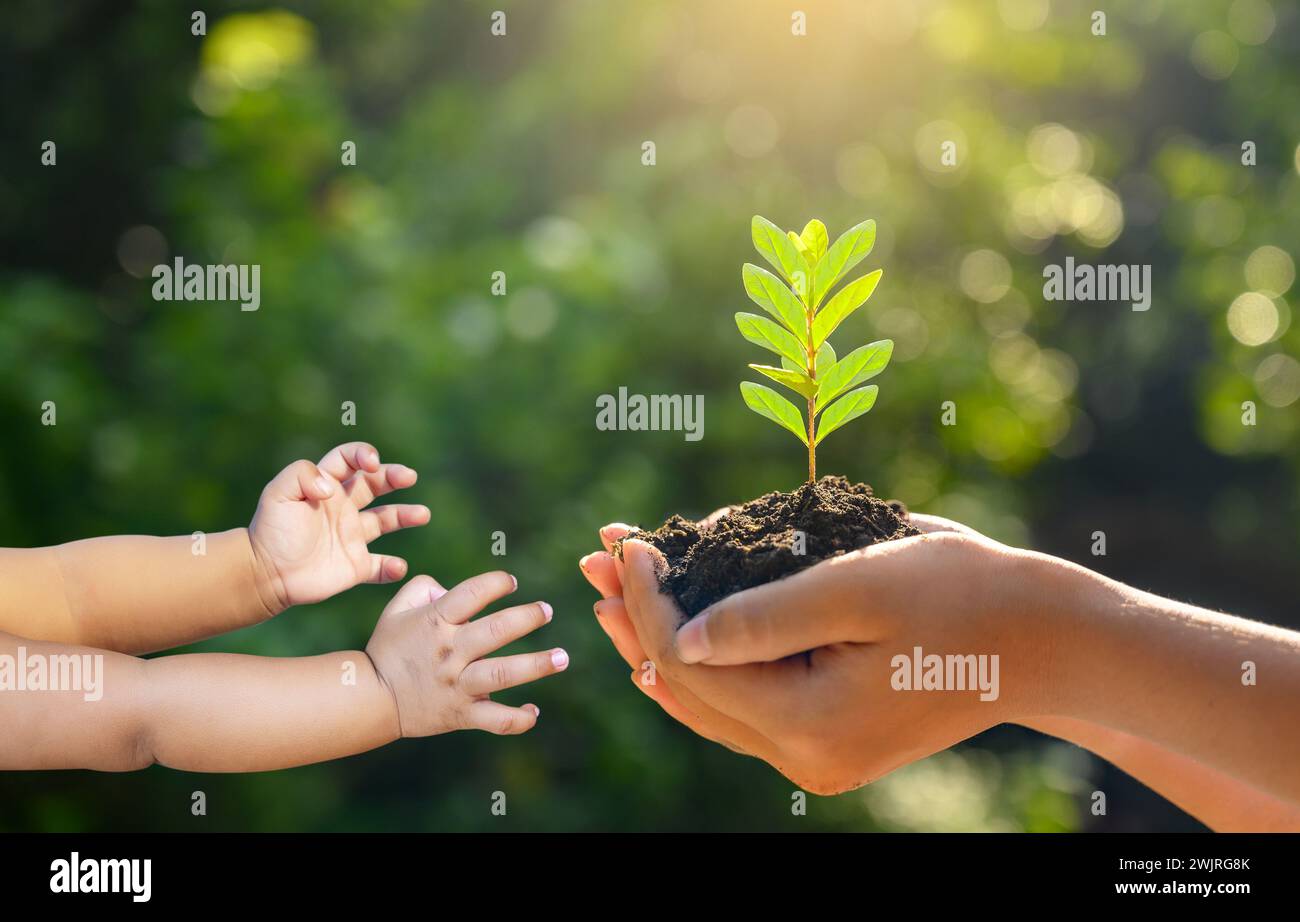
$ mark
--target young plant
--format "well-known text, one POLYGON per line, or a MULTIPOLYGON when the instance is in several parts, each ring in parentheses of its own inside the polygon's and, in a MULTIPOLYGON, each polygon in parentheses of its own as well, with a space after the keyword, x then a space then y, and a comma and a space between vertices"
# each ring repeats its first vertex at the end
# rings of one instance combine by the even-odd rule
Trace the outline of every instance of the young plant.
POLYGON ((782 277, 747 262, 741 271, 747 295, 774 319, 743 312, 735 314, 738 327, 744 338, 780 356, 782 366, 748 365, 800 395, 806 402, 806 423, 796 406, 769 387, 747 381, 739 384, 744 401, 752 410, 789 430, 808 447, 809 483, 816 481, 816 446, 837 428, 870 410, 878 394, 877 385, 859 386, 885 369, 893 351, 892 339, 865 344, 838 360, 828 338, 841 322, 869 298, 883 273, 879 269, 848 283, 823 305, 832 288, 872 250, 875 238, 875 222, 871 219, 854 226, 829 246, 825 224, 813 218, 799 234, 784 231, 757 214, 752 221, 753 245, 782 277))

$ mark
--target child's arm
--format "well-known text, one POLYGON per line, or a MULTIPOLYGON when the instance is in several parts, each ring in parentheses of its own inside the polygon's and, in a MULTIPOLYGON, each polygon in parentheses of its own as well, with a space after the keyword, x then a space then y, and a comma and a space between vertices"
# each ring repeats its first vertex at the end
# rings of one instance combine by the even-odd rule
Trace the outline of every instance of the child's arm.
POLYGON ((336 447, 317 465, 303 460, 286 467, 264 490, 250 527, 193 537, 113 536, 36 549, 0 549, 0 630, 36 639, 134 653, 170 648, 263 621, 291 605, 320 601, 361 582, 389 582, 405 576, 406 564, 399 558, 370 554, 367 544, 380 534, 429 521, 429 509, 414 504, 366 508, 377 496, 415 484, 416 472, 399 464, 381 465, 376 449, 361 442, 336 447))
POLYGON ((359 651, 289 659, 216 654, 185 655, 144 660, 117 653, 28 640, 0 634, 0 655, 28 664, 79 658, 83 676, 93 675, 103 693, 82 687, 69 690, 0 690, 0 722, 8 729, 0 748, 0 770, 86 769, 130 772, 157 763, 194 771, 246 771, 284 767, 345 756, 380 746, 396 738, 393 702, 379 682, 365 654, 359 651), (346 662, 356 665, 356 686, 344 686, 340 678, 346 662))
MULTIPOLYGON (((514 590, 513 578, 501 572, 472 578, 447 592, 426 576, 408 582, 387 606, 366 649, 291 660, 217 654, 185 655, 148 660, 0 635, 0 725, 7 729, 0 747, 0 770, 82 768, 112 771, 136 770, 155 763, 190 771, 246 772, 279 769, 360 753, 404 736, 424 736, 471 727, 497 733, 521 733, 535 725, 536 707, 510 707, 490 700, 489 694, 560 671, 568 664, 563 650, 486 659, 481 658, 550 621, 550 607, 540 603, 506 609, 475 621, 467 620, 484 606, 514 590), (80 690, 15 690, 5 679, 6 656, 14 664, 55 663, 54 657, 82 657, 80 690)), ((62 675, 71 675, 70 658, 56 667, 62 675)))

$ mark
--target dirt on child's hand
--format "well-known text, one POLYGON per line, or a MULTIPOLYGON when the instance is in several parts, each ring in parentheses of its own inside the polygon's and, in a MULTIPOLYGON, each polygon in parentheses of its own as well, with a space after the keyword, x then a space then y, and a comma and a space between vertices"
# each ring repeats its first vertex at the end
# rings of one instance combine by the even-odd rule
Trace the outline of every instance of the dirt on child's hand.
POLYGON ((548 624, 553 614, 550 604, 539 602, 510 607, 471 621, 486 606, 515 591, 518 582, 509 573, 495 571, 475 576, 445 591, 432 577, 420 575, 407 582, 385 608, 366 650, 381 681, 393 695, 402 737, 422 737, 460 729, 478 729, 501 735, 524 733, 535 725, 540 711, 533 703, 514 708, 491 700, 491 694, 565 670, 569 655, 562 649, 490 658, 484 657, 548 624))

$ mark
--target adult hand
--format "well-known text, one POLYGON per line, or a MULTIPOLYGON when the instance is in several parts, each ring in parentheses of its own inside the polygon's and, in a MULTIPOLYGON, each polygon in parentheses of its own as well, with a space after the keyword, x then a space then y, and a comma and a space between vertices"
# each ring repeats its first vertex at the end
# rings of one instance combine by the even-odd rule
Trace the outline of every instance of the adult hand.
POLYGON ((783 580, 740 592, 715 604, 677 632, 683 616, 672 599, 660 591, 655 569, 663 563, 651 545, 633 539, 623 544, 622 584, 627 613, 643 648, 676 693, 688 691, 715 712, 759 734, 769 744, 759 754, 806 790, 830 794, 863 785, 902 765, 941 750, 994 725, 1036 711, 1048 658, 1036 625, 1038 555, 1017 551, 971 534, 948 531, 883 543, 826 561, 783 580), (900 655, 907 658, 909 679, 929 664, 927 655, 937 655, 946 685, 961 672, 966 690, 905 691, 894 687, 900 655), (980 656, 999 656, 996 695, 974 688, 972 669, 980 656), (946 669, 947 656, 960 656, 960 670, 946 669))
POLYGON ((704 703, 688 689, 673 687, 649 659, 630 619, 622 597, 621 564, 612 554, 614 543, 633 530, 628 526, 615 522, 598 531, 605 550, 587 555, 579 561, 580 570, 602 597, 594 606, 597 621, 610 639, 616 650, 632 670, 630 678, 636 688, 660 706, 666 713, 698 734, 742 754, 759 756, 772 751, 771 743, 755 731, 721 714, 704 703))

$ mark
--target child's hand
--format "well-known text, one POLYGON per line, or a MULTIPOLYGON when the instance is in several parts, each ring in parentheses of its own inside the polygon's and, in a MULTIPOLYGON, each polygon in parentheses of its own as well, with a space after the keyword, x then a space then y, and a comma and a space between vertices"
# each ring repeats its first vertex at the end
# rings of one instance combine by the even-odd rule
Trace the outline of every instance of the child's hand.
POLYGON ((335 447, 316 465, 303 459, 286 467, 264 489, 249 529, 251 545, 280 609, 321 601, 362 582, 381 583, 402 579, 408 566, 401 558, 369 553, 368 542, 397 529, 428 523, 431 511, 423 505, 397 504, 365 509, 376 497, 415 484, 417 472, 400 464, 381 465, 377 450, 367 443, 355 442, 335 447))
POLYGON ((565 670, 569 659, 564 649, 483 659, 487 655, 550 622, 553 610, 545 601, 507 608, 472 622, 468 620, 484 607, 516 590, 516 580, 508 573, 497 571, 475 576, 446 591, 431 576, 419 575, 403 586, 386 607, 365 650, 381 681, 394 696, 401 737, 422 737, 460 729, 478 729, 497 734, 520 734, 534 727, 540 711, 534 704, 512 707, 492 701, 488 695, 565 670))

